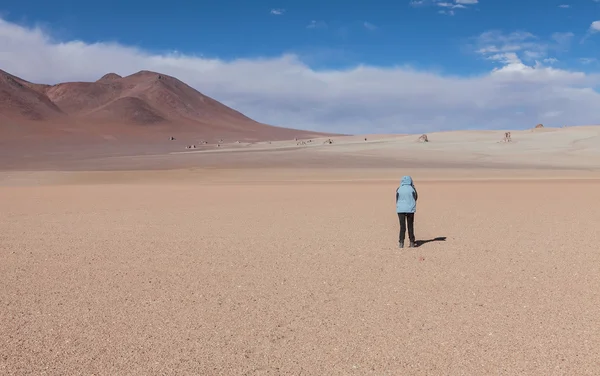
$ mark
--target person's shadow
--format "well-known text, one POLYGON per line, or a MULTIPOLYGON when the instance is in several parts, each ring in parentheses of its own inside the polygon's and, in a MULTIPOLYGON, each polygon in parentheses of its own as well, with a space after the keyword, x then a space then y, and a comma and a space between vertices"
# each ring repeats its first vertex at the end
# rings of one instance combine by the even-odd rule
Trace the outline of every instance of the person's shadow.
POLYGON ((427 243, 434 242, 442 241, 446 241, 447 238, 445 237, 436 237, 436 238, 425 240, 417 240, 415 243, 416 246, 419 247, 427 243))

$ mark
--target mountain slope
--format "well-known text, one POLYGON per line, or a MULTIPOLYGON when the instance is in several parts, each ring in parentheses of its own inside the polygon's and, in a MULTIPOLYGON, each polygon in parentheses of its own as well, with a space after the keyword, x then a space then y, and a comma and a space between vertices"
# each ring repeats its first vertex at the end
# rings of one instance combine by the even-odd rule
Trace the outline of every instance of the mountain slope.
POLYGON ((112 122, 116 119, 120 119, 130 124, 148 125, 167 121, 159 112, 142 99, 135 97, 121 97, 97 109, 87 115, 86 118, 95 119, 106 122, 112 122))
POLYGON ((60 108, 49 99, 44 92, 47 86, 41 85, 33 84, 0 70, 0 118, 15 120, 33 120, 37 121, 57 119, 64 115, 60 108))

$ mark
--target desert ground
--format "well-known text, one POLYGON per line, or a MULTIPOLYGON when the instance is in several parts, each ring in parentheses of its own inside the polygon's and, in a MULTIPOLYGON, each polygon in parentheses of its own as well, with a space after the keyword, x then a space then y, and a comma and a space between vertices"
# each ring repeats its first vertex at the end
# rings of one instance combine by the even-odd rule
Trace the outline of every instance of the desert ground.
POLYGON ((6 375, 370 375, 600 375, 600 126, 512 131, 512 142, 502 143, 503 131, 470 131, 431 133, 427 143, 416 142, 419 135, 372 135, 323 138, 299 145, 299 140, 226 144, 187 150, 188 139, 144 145, 99 144, 93 147, 58 146, 30 149, 4 144, 0 161, 0 374, 6 375), (412 175, 419 193, 415 229, 419 247, 398 249, 398 222, 392 197, 402 175, 412 175))

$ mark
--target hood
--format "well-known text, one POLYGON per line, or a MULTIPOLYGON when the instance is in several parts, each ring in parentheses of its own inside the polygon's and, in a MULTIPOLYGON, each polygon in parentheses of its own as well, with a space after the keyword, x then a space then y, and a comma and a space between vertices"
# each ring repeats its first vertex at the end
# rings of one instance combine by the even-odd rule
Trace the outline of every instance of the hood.
POLYGON ((413 183, 412 178, 409 176, 403 176, 401 180, 401 186, 406 185, 412 185, 413 183))

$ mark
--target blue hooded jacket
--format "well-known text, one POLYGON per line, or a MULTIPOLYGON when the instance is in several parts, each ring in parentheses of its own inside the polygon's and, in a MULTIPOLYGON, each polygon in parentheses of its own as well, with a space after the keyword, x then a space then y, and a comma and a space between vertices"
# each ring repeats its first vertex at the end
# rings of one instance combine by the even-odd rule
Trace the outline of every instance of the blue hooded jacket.
POLYGON ((397 213, 416 213, 416 202, 418 198, 417 192, 413 184, 413 179, 409 176, 403 176, 401 180, 400 186, 396 189, 396 209, 397 213))

